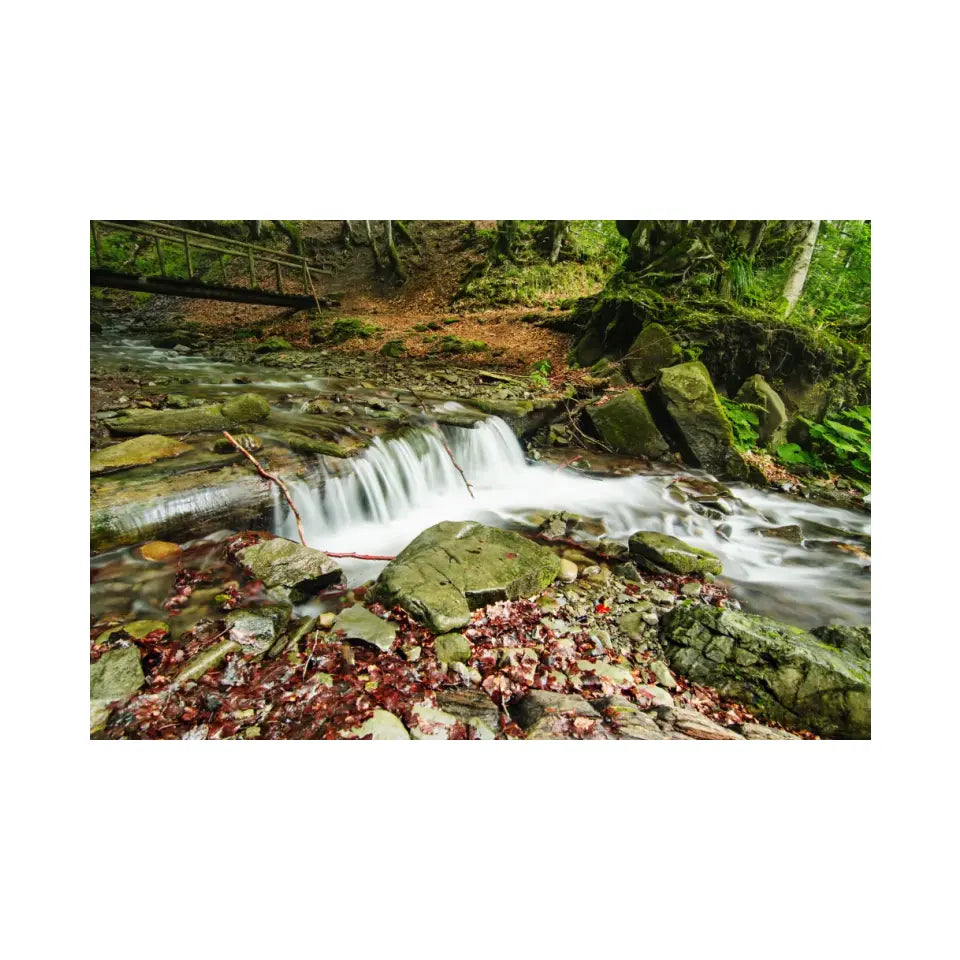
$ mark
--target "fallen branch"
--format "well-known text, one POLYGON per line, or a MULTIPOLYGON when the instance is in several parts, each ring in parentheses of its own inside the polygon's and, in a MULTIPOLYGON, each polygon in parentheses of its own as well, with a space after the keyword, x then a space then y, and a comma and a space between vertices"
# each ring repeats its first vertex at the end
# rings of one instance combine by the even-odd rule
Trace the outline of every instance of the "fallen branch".
POLYGON ((329 557, 338 558, 350 558, 375 561, 391 561, 395 559, 395 555, 369 555, 349 552, 343 553, 337 553, 328 551, 324 551, 329 557))
POLYGON ((472 487, 467 478, 463 470, 457 462, 450 448, 447 444, 442 432, 422 399, 413 389, 408 387, 409 391, 417 400, 427 417, 434 421, 433 428, 439 439, 451 462, 461 476, 471 497, 475 499, 472 487))
POLYGON ((558 471, 571 466, 583 458, 584 455, 579 454, 570 460, 557 466, 555 471, 558 471))
POLYGON ((308 546, 305 537, 301 518, 288 489, 283 481, 277 476, 266 471, 252 454, 241 446, 228 431, 223 431, 223 436, 241 453, 251 461, 261 475, 268 480, 277 484, 295 516, 299 535, 302 545, 308 546))

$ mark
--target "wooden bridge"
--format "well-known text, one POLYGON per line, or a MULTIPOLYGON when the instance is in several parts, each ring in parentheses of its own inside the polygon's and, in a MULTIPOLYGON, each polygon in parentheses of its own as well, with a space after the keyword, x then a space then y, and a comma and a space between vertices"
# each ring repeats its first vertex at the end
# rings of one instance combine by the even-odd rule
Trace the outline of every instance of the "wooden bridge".
POLYGON ((290 307, 298 309, 314 306, 335 306, 338 302, 316 295, 320 275, 326 272, 306 257, 220 236, 203 233, 168 223, 147 220, 125 221, 91 220, 92 255, 96 265, 91 265, 91 286, 95 286, 186 297, 290 307), (135 245, 131 257, 118 265, 108 247, 118 234, 135 245), (206 267, 198 271, 201 261, 205 261, 206 267), (138 264, 151 272, 145 274, 138 264))

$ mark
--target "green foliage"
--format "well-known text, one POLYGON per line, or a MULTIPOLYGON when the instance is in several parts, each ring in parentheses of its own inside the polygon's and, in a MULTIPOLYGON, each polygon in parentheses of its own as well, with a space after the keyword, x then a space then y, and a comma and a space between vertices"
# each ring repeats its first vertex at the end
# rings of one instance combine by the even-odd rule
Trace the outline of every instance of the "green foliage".
POLYGON ((284 338, 277 336, 271 336, 262 342, 256 349, 256 353, 276 352, 293 349, 291 344, 284 338))
POLYGON ((545 358, 534 364, 530 378, 532 385, 539 389, 546 389, 549 385, 548 375, 553 371, 553 366, 550 360, 545 358))
POLYGON ((741 404, 720 395, 719 399, 728 419, 732 425, 735 445, 741 450, 754 449, 759 438, 759 432, 755 429, 759 424, 758 407, 751 404, 741 404))
POLYGON ((375 325, 369 324, 359 317, 335 317, 331 320, 323 319, 312 322, 309 329, 309 336, 312 343, 340 344, 355 338, 367 338, 380 332, 381 328, 375 325))
POLYGON ((785 444, 777 448, 777 458, 787 465, 804 465, 818 472, 836 472, 849 476, 860 488, 869 483, 871 472, 871 411, 869 406, 859 406, 849 410, 837 412, 818 423, 802 418, 798 418, 808 426, 810 437, 810 449, 804 449, 795 443, 785 444))

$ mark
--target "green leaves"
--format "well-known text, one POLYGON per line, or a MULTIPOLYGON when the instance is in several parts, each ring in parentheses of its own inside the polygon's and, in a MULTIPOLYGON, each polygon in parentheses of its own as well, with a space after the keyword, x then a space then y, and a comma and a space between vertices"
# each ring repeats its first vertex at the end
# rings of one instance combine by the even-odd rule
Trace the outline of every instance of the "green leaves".
POLYGON ((741 404, 720 396, 720 401, 725 413, 733 428, 734 442, 739 450, 748 450, 754 448, 759 437, 758 431, 754 428, 759 425, 759 418, 756 410, 761 409, 749 404, 741 404))
POLYGON ((870 406, 860 406, 850 410, 839 412, 819 423, 799 418, 808 427, 811 440, 811 449, 807 450, 794 443, 784 444, 777 448, 777 457, 783 463, 789 465, 803 465, 822 472, 834 471, 846 474, 855 479, 869 481, 871 470, 871 427, 870 406))

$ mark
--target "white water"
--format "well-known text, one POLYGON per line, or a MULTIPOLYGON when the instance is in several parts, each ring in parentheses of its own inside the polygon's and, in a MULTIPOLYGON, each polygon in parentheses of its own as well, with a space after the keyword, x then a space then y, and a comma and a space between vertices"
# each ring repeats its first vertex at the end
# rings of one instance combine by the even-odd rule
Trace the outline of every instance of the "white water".
MULTIPOLYGON (((340 476, 329 474, 321 490, 296 483, 291 491, 303 518, 307 541, 334 552, 396 554, 424 529, 440 521, 472 519, 498 525, 524 520, 533 512, 564 510, 603 521, 607 536, 624 541, 636 530, 655 530, 670 533, 720 556, 725 577, 746 609, 807 627, 828 622, 869 622, 870 590, 867 560, 837 548, 836 542, 861 544, 869 539, 870 516, 736 484, 730 487, 739 500, 732 515, 724 518, 728 540, 716 531, 721 522, 707 519, 668 496, 669 476, 590 477, 552 465, 528 463, 513 433, 500 418, 489 418, 471 428, 444 428, 444 436, 475 491, 472 500, 436 434, 424 429, 387 441, 376 440, 364 455, 346 463, 340 476), (799 523, 807 540, 802 546, 760 536, 757 528, 799 523), (815 539, 834 541, 834 546, 809 544, 815 539)), ((352 585, 376 576, 384 563, 344 559, 343 566, 352 585)), ((275 532, 297 539, 295 520, 276 494, 275 532)))

